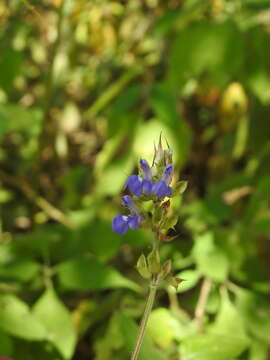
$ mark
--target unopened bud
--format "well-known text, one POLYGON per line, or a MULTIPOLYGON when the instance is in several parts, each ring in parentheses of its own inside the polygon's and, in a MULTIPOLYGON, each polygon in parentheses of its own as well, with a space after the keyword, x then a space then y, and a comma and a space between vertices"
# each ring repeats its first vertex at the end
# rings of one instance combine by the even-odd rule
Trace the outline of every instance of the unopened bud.
POLYGON ((151 277, 151 274, 148 268, 145 255, 143 253, 139 258, 137 262, 137 263, 136 267, 139 273, 143 278, 148 279, 151 277))
POLYGON ((164 152, 164 156, 165 164, 167 165, 172 163, 172 154, 173 154, 172 150, 168 148, 169 149, 165 149, 164 152))

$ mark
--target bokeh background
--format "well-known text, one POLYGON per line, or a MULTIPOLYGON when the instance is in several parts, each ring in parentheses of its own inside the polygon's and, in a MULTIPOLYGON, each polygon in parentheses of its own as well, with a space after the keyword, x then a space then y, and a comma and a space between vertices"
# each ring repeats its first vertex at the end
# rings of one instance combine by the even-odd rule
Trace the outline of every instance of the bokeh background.
POLYGON ((0 252, 0 353, 16 360, 99 360, 128 359, 135 338, 147 291, 147 284, 134 269, 138 256, 151 248, 151 234, 142 229, 121 236, 111 232, 111 219, 121 211, 120 196, 126 177, 135 172, 139 157, 151 160, 154 145, 162 131, 174 152, 175 177, 189 182, 184 196, 173 200, 173 207, 180 218, 170 235, 175 239, 162 245, 162 260, 173 259, 174 272, 185 280, 176 293, 172 287, 160 289, 139 360, 269 360, 270 328, 270 257, 269 244, 270 222, 270 0, 124 0, 0 0, 0 194, 1 217, 0 252))

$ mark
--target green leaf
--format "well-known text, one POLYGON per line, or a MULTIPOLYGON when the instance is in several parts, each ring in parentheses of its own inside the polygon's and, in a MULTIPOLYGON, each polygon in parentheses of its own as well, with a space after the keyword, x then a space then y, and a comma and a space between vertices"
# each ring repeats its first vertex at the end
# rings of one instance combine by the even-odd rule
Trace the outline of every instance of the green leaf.
POLYGON ((235 338, 232 336, 219 335, 209 334, 198 334, 187 338, 183 340, 180 349, 181 359, 184 360, 231 360, 238 356, 246 349, 247 345, 246 341, 241 339, 235 338))
POLYGON ((177 98, 172 89, 168 87, 163 84, 160 84, 155 86, 152 90, 151 97, 150 101, 157 116, 162 122, 166 126, 172 130, 173 134, 175 134, 175 139, 177 143, 177 150, 179 158, 180 163, 183 164, 186 160, 188 156, 191 143, 191 133, 189 128, 187 124, 183 118, 182 119, 181 113, 177 112, 177 98))
POLYGON ((202 21, 198 22, 193 22, 187 27, 179 33, 172 45, 172 49, 170 59, 169 77, 172 83, 178 87, 183 85, 190 77, 199 75, 204 72, 210 73, 215 79, 219 77, 222 82, 228 78, 228 74, 235 73, 239 70, 243 60, 242 56, 243 43, 241 34, 234 22, 230 21, 215 24, 208 21, 202 21), (223 71, 226 67, 226 72, 223 71))
POLYGON ((2 48, 2 53, 0 61, 0 67, 2 70, 0 74, 0 87, 1 87, 7 91, 8 91, 12 88, 13 82, 16 76, 20 73, 21 69, 22 57, 22 53, 17 51, 10 48, 7 48, 4 52, 2 48))
POLYGON ((242 315, 247 327, 252 334, 262 341, 270 344, 270 308, 269 301, 263 297, 256 295, 249 291, 240 289, 236 294, 237 296, 237 305, 238 309, 242 315))
POLYGON ((13 352, 13 344, 11 338, 4 333, 0 332, 0 358, 1 360, 1 355, 11 356, 13 352))
POLYGON ((162 135, 166 138, 173 152, 173 156, 175 161, 177 161, 179 157, 178 151, 177 134, 166 124, 159 120, 153 119, 149 121, 140 124, 137 131, 134 144, 134 151, 137 158, 145 158, 151 163, 153 158, 154 152, 154 143, 158 141, 161 132, 162 130, 162 135))
POLYGON ((115 135, 119 133, 119 129, 124 130, 125 132, 129 131, 133 131, 138 121, 138 117, 131 116, 132 112, 132 108, 138 103, 140 97, 141 91, 141 85, 133 85, 127 89, 120 95, 112 106, 110 110, 110 115, 108 121, 108 136, 110 137, 115 135))
POLYGON ((34 136, 38 135, 41 129, 42 121, 42 113, 39 108, 35 108, 27 109, 23 107, 16 104, 8 103, 10 104, 0 104, 0 112, 2 115, 4 120, 8 125, 5 131, 23 131, 30 135, 34 136))
POLYGON ((269 53, 264 50, 266 45, 269 40, 269 35, 258 26, 256 27, 252 27, 247 34, 249 41, 249 48, 251 52, 254 56, 250 57, 248 56, 246 57, 245 78, 247 85, 251 90, 259 99, 263 104, 268 103, 269 99, 267 94, 269 87, 270 81, 270 77, 268 65, 269 59, 269 53))
POLYGON ((147 328, 148 333, 155 343, 160 347, 164 349, 170 348, 173 344, 174 340, 181 339, 183 330, 181 326, 179 321, 174 317, 168 309, 164 308, 159 308, 154 310, 153 310, 149 318, 149 322, 147 328))
POLYGON ((139 286, 119 273, 116 269, 98 262, 95 258, 77 258, 61 263, 57 268, 59 279, 62 285, 63 286, 68 289, 99 290, 114 288, 127 288, 131 289, 135 291, 139 291, 139 286))
MULTIPOLYGON (((138 327, 134 321, 134 320, 123 314, 118 314, 118 321, 121 333, 124 340, 124 343, 129 356, 134 349, 135 341, 137 337, 138 333, 138 327)), ((153 343, 147 334, 146 334, 140 351, 139 360, 147 360, 151 359, 160 360, 166 360, 165 356, 158 349, 154 347, 153 343)))
POLYGON ((184 270, 175 276, 184 280, 178 287, 178 293, 182 293, 187 291, 195 287, 199 280, 201 276, 199 272, 195 270, 184 270))
POLYGON ((118 251, 120 246, 123 242, 123 238, 111 230, 111 222, 104 221, 100 220, 100 221, 96 220, 96 221, 89 224, 90 225, 84 227, 80 233, 80 244, 78 244, 81 250, 90 251, 101 261, 105 261, 113 257, 118 251))
POLYGON ((113 357, 116 351, 118 351, 122 349, 124 344, 123 341, 123 337, 120 330, 119 325, 119 318, 118 314, 115 313, 110 319, 109 323, 107 327, 105 335, 98 339, 94 346, 95 348, 96 360, 107 360, 115 358, 113 357))
POLYGON ((243 339, 247 341, 247 337, 244 322, 242 317, 240 313, 234 305, 230 300, 227 292, 223 292, 221 296, 221 302, 218 314, 213 324, 209 327, 209 331, 214 334, 223 334, 231 336, 233 335, 235 338, 239 338, 243 339))
POLYGON ((7 294, 0 297, 0 328, 4 331, 11 335, 22 338, 28 340, 44 340, 46 337, 46 332, 43 324, 38 321, 31 313, 27 304, 15 296, 7 294))
POLYGON ((72 320, 70 312, 60 300, 53 289, 47 289, 43 295, 38 299, 33 308, 33 313, 38 320, 42 323, 45 328, 47 332, 47 338, 58 350, 65 359, 71 359, 74 351, 77 339, 74 326, 72 320))
POLYGON ((19 259, 17 260, 0 267, 0 273, 1 277, 9 279, 14 279, 22 282, 26 282, 30 280, 38 273, 39 267, 40 267, 38 263, 29 259, 19 259))
POLYGON ((248 360, 266 360, 268 355, 268 346, 266 343, 253 340, 250 347, 249 355, 248 360))
POLYGON ((114 195, 119 193, 122 189, 125 182, 127 176, 131 171, 134 165, 134 157, 131 151, 126 151, 122 156, 117 158, 108 165, 104 170, 102 174, 97 180, 97 186, 95 190, 96 194, 101 195, 114 195))
POLYGON ((220 249, 215 246, 214 241, 213 235, 210 231, 202 235, 197 236, 196 240, 195 245, 192 252, 197 264, 198 270, 200 273, 217 281, 221 281, 221 282, 226 280, 229 272, 229 261, 224 253, 220 249))

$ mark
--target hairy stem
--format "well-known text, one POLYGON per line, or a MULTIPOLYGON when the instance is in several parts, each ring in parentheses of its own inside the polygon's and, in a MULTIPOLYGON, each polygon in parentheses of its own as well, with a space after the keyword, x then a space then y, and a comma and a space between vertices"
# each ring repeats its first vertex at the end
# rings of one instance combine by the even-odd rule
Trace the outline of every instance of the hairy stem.
POLYGON ((147 301, 142 319, 140 324, 139 331, 134 350, 131 356, 131 360, 137 360, 141 347, 145 333, 146 328, 149 317, 150 314, 153 307, 154 302, 158 286, 157 280, 153 279, 150 285, 150 289, 147 301))

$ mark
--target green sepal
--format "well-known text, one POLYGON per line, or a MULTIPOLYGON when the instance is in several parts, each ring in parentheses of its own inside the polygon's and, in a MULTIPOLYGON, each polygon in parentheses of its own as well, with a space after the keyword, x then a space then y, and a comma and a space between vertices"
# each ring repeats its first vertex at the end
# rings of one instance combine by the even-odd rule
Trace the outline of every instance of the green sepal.
POLYGON ((178 215, 173 215, 170 217, 168 217, 163 220, 160 226, 161 230, 162 233, 166 233, 170 228, 174 228, 178 221, 178 215))
POLYGON ((153 211, 153 216, 152 221, 153 219, 153 224, 158 224, 160 221, 162 217, 163 211, 164 210, 160 207, 158 207, 156 206, 153 211))
POLYGON ((172 196, 180 195, 184 193, 187 188, 188 184, 188 182, 186 181, 180 181, 178 182, 177 182, 173 188, 173 191, 172 196))
POLYGON ((153 274, 157 274, 160 270, 160 258, 158 249, 155 249, 151 251, 147 257, 148 264, 148 268, 151 273, 153 274))
POLYGON ((169 148, 164 150, 164 155, 165 163, 166 165, 171 164, 172 164, 172 154, 173 154, 171 149, 169 148))
POLYGON ((177 278, 173 276, 170 274, 171 275, 167 276, 166 280, 167 284, 172 286, 176 289, 174 290, 177 290, 179 285, 183 280, 184 282, 184 279, 177 278))
POLYGON ((146 258, 144 254, 142 254, 139 258, 136 265, 137 270, 142 277, 146 279, 150 279, 151 277, 151 273, 148 268, 146 258))
POLYGON ((164 280, 170 273, 171 271, 172 263, 170 259, 166 261, 163 265, 160 272, 159 271, 158 277, 160 280, 164 280))

